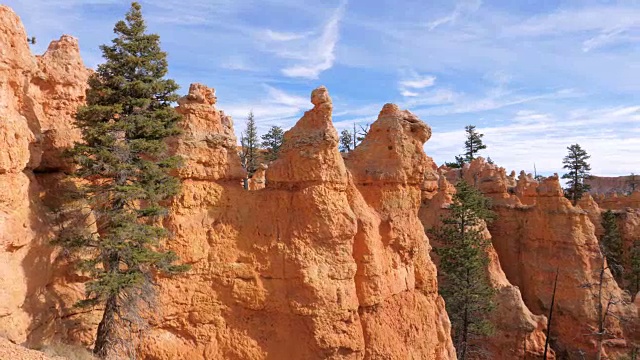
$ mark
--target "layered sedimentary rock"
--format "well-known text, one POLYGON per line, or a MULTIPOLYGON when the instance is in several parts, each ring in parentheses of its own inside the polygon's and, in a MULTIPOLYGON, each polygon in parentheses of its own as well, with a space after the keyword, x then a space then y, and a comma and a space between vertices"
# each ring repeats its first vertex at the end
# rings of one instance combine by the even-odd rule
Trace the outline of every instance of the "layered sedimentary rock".
MULTIPOLYGON (((489 261, 487 276, 491 284, 496 290, 495 302, 496 308, 489 319, 494 328, 494 333, 490 336, 478 340, 476 345, 483 349, 481 355, 495 360, 522 359, 542 359, 546 337, 545 333, 547 320, 545 316, 533 314, 524 303, 519 289, 508 281, 502 269, 500 260, 494 248, 491 246, 487 249, 489 261)), ((426 230, 440 226, 440 220, 442 216, 446 216, 447 210, 452 201, 452 197, 455 192, 455 188, 447 179, 443 172, 439 178, 439 190, 433 198, 423 200, 419 215, 426 230)), ((500 169, 494 166, 489 166, 476 174, 476 184, 489 194, 506 194, 506 189, 507 183, 503 181, 505 176, 504 169, 500 169), (494 182, 493 179, 502 179, 494 182), (503 176, 494 176, 498 174, 503 176)), ((483 234, 486 239, 491 239, 491 235, 485 227, 483 234)), ((547 359, 555 359, 554 353, 551 349, 547 355, 547 359)), ((472 166, 477 167, 479 163, 472 163, 472 166)))
MULTIPOLYGON (((519 198, 507 194, 509 190, 505 187, 503 196, 496 193, 491 185, 489 195, 493 198, 498 218, 489 228, 494 246, 499 256, 504 272, 511 283, 519 287, 526 305, 535 314, 547 314, 549 309, 555 273, 559 271, 555 308, 551 331, 553 344, 560 357, 579 358, 581 353, 588 359, 595 356, 596 338, 593 334, 598 324, 596 298, 600 273, 603 264, 595 229, 588 212, 579 207, 575 207, 564 197, 557 175, 539 182, 522 176, 513 193, 525 194, 527 205, 523 205, 519 198), (535 192, 528 189, 527 184, 535 187, 535 192)), ((615 299, 616 303, 612 305, 610 311, 615 316, 609 316, 606 322, 607 333, 605 344, 606 352, 611 355, 626 353, 638 339, 638 316, 636 307, 627 303, 629 298, 614 281, 608 269, 605 269, 602 289, 605 306, 608 299, 615 299)), ((482 165, 484 159, 477 159, 475 167, 486 173, 490 165, 482 165)), ((499 184, 508 182, 499 171, 495 183, 499 184)))
POLYGON ((400 110, 396 105, 386 104, 361 144, 349 154, 346 161, 355 188, 349 188, 349 198, 357 217, 358 223, 353 252, 358 268, 355 279, 367 349, 366 358, 379 359, 431 358, 442 359, 455 357, 450 341, 450 326, 442 298, 437 293, 437 280, 435 267, 429 256, 429 244, 417 215, 420 206, 421 192, 425 171, 434 168, 433 162, 424 153, 422 146, 431 136, 431 129, 410 112, 400 110), (402 345, 408 339, 413 339, 410 347, 402 345), (425 339, 424 344, 414 340, 425 339))
POLYGON ((600 208, 607 210, 623 210, 627 208, 632 208, 636 209, 640 208, 640 189, 628 194, 620 194, 616 193, 608 194, 598 194, 593 196, 594 200, 600 208))
MULTIPOLYGON (((38 337, 53 336, 57 326, 73 322, 74 316, 68 312, 63 322, 61 309, 70 307, 76 299, 68 297, 69 285, 56 286, 67 274, 55 264, 56 253, 49 243, 52 237, 51 210, 42 200, 42 195, 47 192, 47 181, 42 181, 67 165, 59 154, 80 136, 73 128, 73 116, 77 106, 83 102, 89 70, 83 66, 79 53, 77 40, 67 35, 51 43, 44 55, 35 57, 31 55, 25 31, 17 16, 7 6, 0 6, 0 290, 0 333, 15 342, 23 342, 38 337)), ((72 285, 71 293, 81 294, 83 290, 72 285)), ((83 327, 78 325, 73 331, 83 327)))
POLYGON ((590 186, 589 192, 594 195, 597 194, 603 194, 626 193, 635 189, 640 189, 640 175, 629 175, 627 176, 612 177, 592 176, 584 182, 590 186))
MULTIPOLYGON (((438 296, 433 264, 417 250, 426 245, 423 229, 417 219, 420 171, 425 158, 420 146, 426 139, 426 125, 413 117, 410 123, 401 112, 383 113, 372 129, 395 127, 400 143, 389 137, 381 146, 399 145, 401 150, 387 152, 405 166, 402 177, 394 168, 368 163, 369 169, 394 176, 392 181, 370 184, 361 192, 357 184, 362 168, 348 170, 337 148, 338 135, 331 122, 332 103, 326 89, 320 87, 311 94, 313 106, 285 136, 279 157, 266 171, 267 186, 259 191, 246 191, 238 184, 242 174, 222 170, 216 179, 190 176, 197 172, 186 169, 181 172, 184 181, 182 194, 172 203, 172 213, 164 225, 176 235, 170 246, 193 268, 182 278, 160 280, 160 314, 140 350, 151 359, 172 359, 178 357, 194 359, 405 359, 409 357, 424 359, 454 359, 444 304, 438 296), (423 130, 418 137, 412 136, 408 124, 423 130), (378 228, 388 229, 381 235, 378 228)), ((211 128, 220 127, 218 110, 211 106, 196 115, 206 118, 194 119, 191 107, 200 107, 200 102, 188 101, 204 91, 202 87, 192 86, 190 94, 180 102, 179 111, 186 115, 185 125, 199 123, 211 128)), ((214 165, 219 169, 239 167, 239 158, 224 157, 214 165)), ((224 143, 208 141, 200 152, 217 152, 224 143)))

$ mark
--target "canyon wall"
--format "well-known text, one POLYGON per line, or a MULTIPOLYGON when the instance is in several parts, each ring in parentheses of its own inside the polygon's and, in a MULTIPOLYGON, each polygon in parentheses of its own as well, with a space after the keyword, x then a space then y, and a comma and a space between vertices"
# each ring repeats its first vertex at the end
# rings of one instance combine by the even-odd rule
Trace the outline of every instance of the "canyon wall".
MULTIPOLYGON (((501 263, 495 248, 491 244, 487 250, 489 262, 486 275, 490 283, 496 290, 494 301, 496 306, 489 319, 493 326, 493 334, 475 340, 475 345, 491 359, 543 359, 546 336, 547 318, 543 315, 536 315, 529 310, 523 300, 519 288, 511 284, 502 269, 501 263)), ((426 230, 439 227, 443 216, 447 215, 449 206, 456 189, 447 179, 443 171, 438 174, 438 189, 436 193, 424 196, 419 214, 420 218, 426 230)), ((487 187, 488 181, 481 188, 486 192, 499 185, 492 182, 499 177, 490 177, 492 185, 487 187)), ((491 235, 485 225, 483 229, 483 238, 491 240, 491 235)), ((554 349, 549 349, 546 359, 555 359, 554 349)), ((495 172, 498 168, 490 168, 490 172, 495 172)))
POLYGON ((640 189, 640 175, 629 175, 625 176, 611 177, 592 176, 584 182, 590 186, 589 192, 594 195, 599 194, 603 194, 626 193, 635 189, 640 189))
POLYGON ((551 339, 559 358, 579 359, 583 356, 588 359, 594 358, 598 323, 597 307, 599 284, 602 284, 602 299, 604 306, 611 299, 610 315, 606 321, 605 350, 611 357, 626 354, 637 345, 639 320, 636 306, 630 302, 629 296, 614 280, 600 252, 596 230, 592 220, 600 220, 594 214, 595 203, 582 199, 586 210, 578 206, 574 207, 564 196, 557 176, 552 176, 539 182, 522 173, 515 187, 511 186, 513 175, 507 176, 504 171, 479 158, 463 170, 464 176, 492 199, 499 219, 489 226, 493 244, 508 280, 520 289, 525 304, 536 315, 548 314, 555 276, 559 272, 554 315, 551 325, 551 339), (603 280, 600 282, 600 274, 604 265, 603 280))
POLYGON ((43 56, 32 56, 26 40, 27 35, 18 17, 7 6, 0 6, 0 290, 0 334, 17 343, 37 341, 44 337, 51 337, 59 329, 67 329, 70 334, 78 334, 92 327, 91 321, 76 321, 84 315, 70 306, 83 294, 82 278, 71 279, 75 276, 63 259, 56 261, 60 254, 49 243, 53 235, 52 209, 47 201, 55 191, 55 183, 70 166, 61 155, 63 150, 81 137, 73 125, 75 109, 84 102, 87 79, 91 72, 82 63, 77 40, 69 35, 52 42, 43 56))

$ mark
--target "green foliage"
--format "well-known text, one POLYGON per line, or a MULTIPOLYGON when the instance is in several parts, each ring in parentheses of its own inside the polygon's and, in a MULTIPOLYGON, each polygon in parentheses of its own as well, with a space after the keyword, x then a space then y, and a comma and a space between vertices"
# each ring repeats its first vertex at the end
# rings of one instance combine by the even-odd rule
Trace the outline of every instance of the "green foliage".
POLYGON ((91 209, 98 230, 94 232, 82 229, 62 233, 55 242, 67 250, 81 255, 80 268, 92 278, 86 285, 87 298, 78 305, 90 306, 107 304, 98 332, 95 351, 98 356, 104 358, 108 350, 106 345, 114 341, 116 319, 123 316, 121 310, 130 306, 142 289, 147 289, 155 273, 170 275, 186 271, 187 266, 174 264, 178 259, 174 252, 163 250, 162 243, 170 236, 165 229, 159 226, 161 219, 167 215, 166 201, 180 191, 180 181, 169 173, 180 164, 180 158, 169 155, 165 139, 179 133, 178 123, 181 119, 170 103, 177 101, 177 85, 173 80, 163 79, 167 72, 166 54, 160 48, 159 35, 145 33, 146 28, 139 3, 133 3, 125 21, 118 21, 114 29, 116 36, 111 45, 101 45, 105 61, 90 78, 86 105, 79 108, 76 117, 76 123, 82 133, 82 143, 76 143, 69 152, 78 166, 73 176, 89 180, 77 189, 91 209))
POLYGON ((466 162, 470 162, 474 160, 477 153, 481 150, 486 149, 486 145, 484 145, 482 139, 484 136, 484 134, 478 133, 476 130, 476 126, 472 125, 465 126, 465 128, 467 139, 465 142, 465 148, 464 159, 466 162))
POLYGON ((602 215, 602 225, 604 229, 604 233, 600 240, 609 267, 612 274, 618 283, 621 284, 623 272, 622 259, 622 238, 617 223, 615 214, 611 210, 607 210, 602 215))
POLYGON ((433 229, 429 232, 441 246, 434 248, 440 258, 439 275, 439 290, 446 303, 446 308, 452 324, 453 340, 460 360, 477 350, 478 344, 474 341, 482 336, 489 335, 493 330, 488 318, 495 307, 494 302, 495 291, 490 284, 487 274, 488 259, 487 248, 490 244, 489 240, 485 239, 482 232, 484 223, 492 221, 496 215, 490 210, 490 201, 475 188, 461 179, 456 185, 456 191, 447 216, 442 218, 442 224, 439 228, 433 229))
POLYGON ((446 166, 453 169, 460 169, 464 167, 465 161, 463 156, 456 156, 455 158, 455 162, 445 162, 445 166, 446 166))
POLYGON ((255 172, 259 164, 259 149, 258 132, 253 112, 251 110, 246 121, 246 127, 241 136, 241 149, 240 156, 243 167, 251 177, 255 172))
POLYGON ((349 130, 345 129, 340 133, 339 146, 340 152, 348 152, 352 150, 352 136, 349 130))
POLYGON ((363 141, 369 130, 369 124, 364 125, 356 125, 354 122, 353 127, 353 132, 346 129, 341 131, 339 142, 339 148, 340 152, 348 152, 354 149, 359 143, 363 141))
POLYGON ((585 150, 581 148, 579 144, 574 144, 567 147, 569 154, 563 158, 563 168, 569 171, 561 176, 564 179, 568 179, 566 188, 565 189, 565 196, 572 201, 574 206, 584 193, 586 193, 591 187, 583 181, 591 176, 589 172, 591 169, 590 164, 586 162, 590 157, 585 150))
POLYGON ((635 240, 629 252, 629 267, 626 276, 630 293, 631 293, 632 301, 634 300, 636 295, 640 289, 640 240, 635 240))
POLYGON ((628 193, 630 194, 631 193, 635 191, 636 191, 636 189, 640 188, 640 179, 636 174, 632 173, 631 173, 627 182, 629 189, 628 193))
POLYGON ((274 161, 278 156, 279 151, 284 139, 284 132, 282 128, 278 126, 272 126, 267 133, 261 136, 262 142, 262 146, 267 152, 264 158, 268 161, 274 161))

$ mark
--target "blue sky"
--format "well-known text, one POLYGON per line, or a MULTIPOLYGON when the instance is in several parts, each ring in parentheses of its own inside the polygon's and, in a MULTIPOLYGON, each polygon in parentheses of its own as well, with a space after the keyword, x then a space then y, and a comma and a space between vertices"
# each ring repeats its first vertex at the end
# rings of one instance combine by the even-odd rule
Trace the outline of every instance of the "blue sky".
MULTIPOLYGON (((242 130, 248 110, 253 109, 262 133, 272 124, 288 128, 310 107, 309 94, 318 84, 327 86, 334 102, 334 122, 338 130, 374 121, 383 104, 391 101, 417 114, 433 128, 433 135, 424 150, 439 163, 451 160, 462 151, 464 125, 475 124, 485 135, 486 155, 508 169, 532 171, 534 162, 540 174, 560 172, 567 145, 578 142, 590 153, 594 175, 623 175, 640 172, 640 1, 627 1, 431 0, 350 0, 221 0, 159 1, 141 0, 150 31, 160 34, 163 48, 169 54, 170 76, 178 81, 184 94, 191 82, 200 82, 216 89, 218 107, 234 117, 237 134, 242 130)), ((65 33, 78 37, 85 62, 90 67, 102 62, 98 46, 111 40, 113 24, 123 17, 131 2, 118 0, 5 0, 21 17, 29 35, 38 39, 33 52, 42 53, 50 41, 65 33)))

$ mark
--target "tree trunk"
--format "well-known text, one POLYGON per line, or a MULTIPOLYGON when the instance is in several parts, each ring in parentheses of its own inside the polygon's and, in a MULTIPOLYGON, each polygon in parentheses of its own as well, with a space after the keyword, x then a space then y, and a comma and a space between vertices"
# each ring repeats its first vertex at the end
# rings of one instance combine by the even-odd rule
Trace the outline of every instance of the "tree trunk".
POLYGON ((102 319, 98 327, 95 345, 93 351, 96 356, 101 359, 105 359, 109 354, 112 347, 112 343, 116 336, 115 332, 116 330, 116 316, 118 311, 117 298, 115 295, 111 295, 107 300, 102 319))
POLYGON ((465 360, 467 347, 468 338, 468 326, 469 328, 468 319, 468 308, 466 305, 465 308, 463 320, 462 338, 461 349, 461 353, 459 359, 460 360, 465 360))
POLYGON ((601 360, 603 343, 605 314, 603 314, 602 297, 602 292, 603 282, 605 270, 605 266, 604 253, 602 253, 603 258, 599 281, 598 299, 597 310, 598 320, 597 349, 596 360, 601 360))
POLYGON ((547 356, 549 343, 550 339, 551 325, 552 318, 556 292, 558 279, 559 270, 559 266, 556 271, 555 279, 554 281, 554 285, 549 312, 547 324, 547 330, 546 335, 544 352, 543 356, 543 360, 547 360, 547 356))

